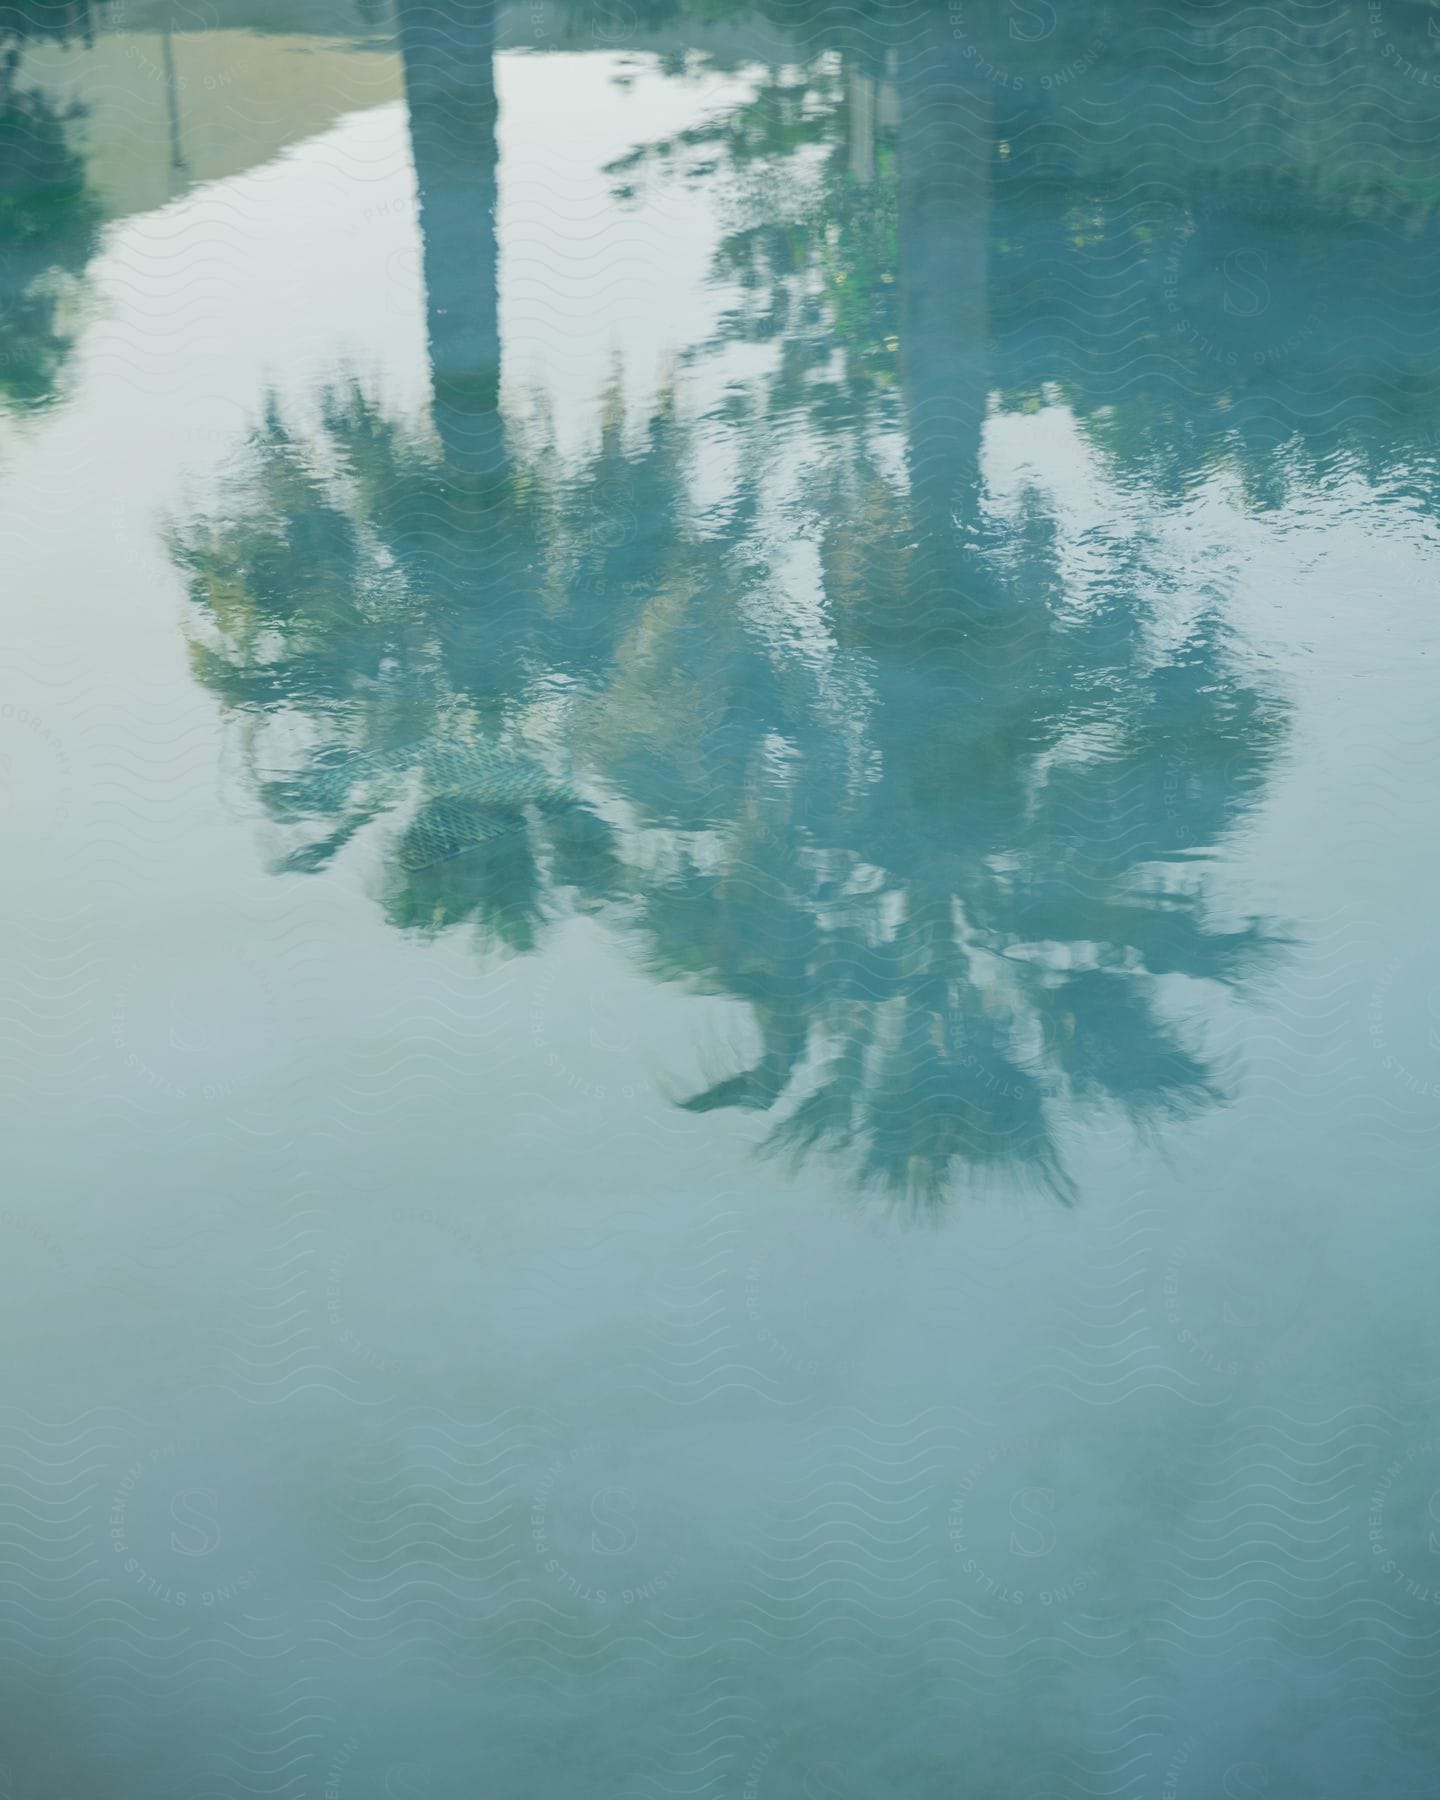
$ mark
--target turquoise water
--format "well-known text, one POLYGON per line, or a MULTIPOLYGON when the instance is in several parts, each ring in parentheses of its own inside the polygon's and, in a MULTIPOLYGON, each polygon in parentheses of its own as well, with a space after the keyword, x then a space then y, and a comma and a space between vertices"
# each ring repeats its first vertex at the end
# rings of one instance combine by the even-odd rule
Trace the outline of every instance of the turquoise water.
POLYGON ((6 627, 0 782, 5 821, 0 1470, 0 1796, 574 1797, 1414 1800, 1440 1792, 1440 1371, 1434 1301, 1440 1030, 1435 781, 1440 469, 1440 45, 1431 8, 1389 0, 1282 4, 606 5, 115 3, 0 8, 0 535, 6 627))

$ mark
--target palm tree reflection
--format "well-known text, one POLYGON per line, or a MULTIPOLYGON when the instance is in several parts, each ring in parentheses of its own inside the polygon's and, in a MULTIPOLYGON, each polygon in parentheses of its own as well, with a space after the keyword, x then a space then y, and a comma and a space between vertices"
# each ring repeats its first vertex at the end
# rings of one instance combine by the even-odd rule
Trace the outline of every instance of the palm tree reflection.
POLYGON ((1037 495, 1005 511, 981 473, 982 429, 994 374, 986 273, 997 234, 992 107, 936 33, 892 66, 899 134, 889 165, 844 143, 844 116, 824 113, 845 209, 790 239, 795 265, 778 283, 808 295, 846 289, 837 244, 865 257, 868 303, 740 311, 722 329, 768 331, 777 347, 771 376, 698 425, 671 396, 637 436, 612 393, 598 450, 577 464, 500 413, 488 7, 400 7, 422 214, 434 399, 430 424, 404 425, 355 387, 328 398, 318 431, 300 438, 273 409, 253 438, 245 479, 217 518, 189 521, 172 540, 193 601, 195 671, 236 719, 254 792, 283 837, 281 868, 319 869, 363 835, 379 857, 382 904, 397 927, 427 932, 467 925, 482 943, 529 951, 550 917, 578 907, 610 920, 655 976, 749 1004, 759 1052, 681 1103, 695 1113, 736 1107, 772 1113, 769 1147, 797 1161, 821 1150, 841 1155, 857 1181, 928 1209, 966 1177, 1017 1172, 1065 1195, 1060 1123, 1077 1106, 1117 1107, 1142 1126, 1218 1102, 1222 1080, 1175 1015, 1178 983, 1238 984, 1273 942, 1259 922, 1219 925, 1207 905, 1204 863, 1258 797, 1283 736, 1283 708, 1244 667, 1213 586, 1185 592, 1159 546, 1139 530, 1100 547, 1082 593, 1067 578, 1055 511, 1037 495), (737 473, 723 501, 702 507, 691 496, 699 426, 731 442, 737 473), (440 14, 463 47, 443 68, 433 55, 440 14))

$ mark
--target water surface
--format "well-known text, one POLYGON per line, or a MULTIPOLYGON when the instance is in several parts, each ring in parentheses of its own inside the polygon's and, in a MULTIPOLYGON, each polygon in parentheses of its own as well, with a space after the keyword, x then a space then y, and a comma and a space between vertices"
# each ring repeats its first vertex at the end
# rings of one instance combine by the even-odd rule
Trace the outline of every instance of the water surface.
POLYGON ((0 507, 8 642, 0 762, 7 830, 3 1340, 0 1761, 12 1796, 952 1796, 1421 1796, 1435 1793, 1440 1541, 1432 1169, 1440 1104, 1440 951, 1434 931, 1440 65, 1428 9, 1386 1, 1243 5, 621 5, 126 3, 0 9, 0 507))

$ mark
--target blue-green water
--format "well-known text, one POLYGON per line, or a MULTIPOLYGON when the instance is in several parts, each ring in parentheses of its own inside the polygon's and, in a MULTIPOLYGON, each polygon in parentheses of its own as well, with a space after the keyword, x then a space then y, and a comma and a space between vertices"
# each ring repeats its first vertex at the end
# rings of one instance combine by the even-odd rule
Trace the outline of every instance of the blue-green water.
POLYGON ((535 1796, 538 1800, 1415 1799, 1440 1793, 1440 1335, 1434 1320, 1440 1036, 1435 779, 1440 477, 1440 14, 1399 0, 1101 5, 556 4, 58 4, 0 7, 0 532, 6 629, 0 772, 5 821, 0 1470, 0 1795, 9 1800, 535 1796))

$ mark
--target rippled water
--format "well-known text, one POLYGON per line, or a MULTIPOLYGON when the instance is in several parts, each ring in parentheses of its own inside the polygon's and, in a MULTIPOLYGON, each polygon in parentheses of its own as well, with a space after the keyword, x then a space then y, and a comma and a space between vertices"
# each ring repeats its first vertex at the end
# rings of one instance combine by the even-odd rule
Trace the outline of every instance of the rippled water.
POLYGON ((1440 1023, 1434 778, 1440 470, 1440 36, 1433 8, 1396 1, 828 4, 261 0, 0 6, 0 532, 7 641, 0 751, 5 826, 0 1471, 0 1796, 822 1800, 858 1798, 1413 1800, 1440 1792, 1440 1379, 1434 1306, 1440 1023))

